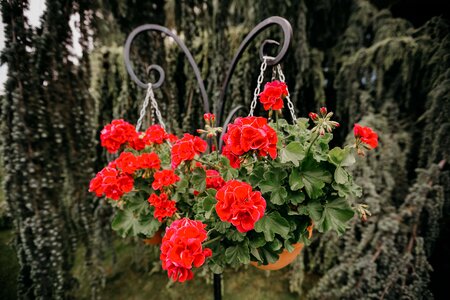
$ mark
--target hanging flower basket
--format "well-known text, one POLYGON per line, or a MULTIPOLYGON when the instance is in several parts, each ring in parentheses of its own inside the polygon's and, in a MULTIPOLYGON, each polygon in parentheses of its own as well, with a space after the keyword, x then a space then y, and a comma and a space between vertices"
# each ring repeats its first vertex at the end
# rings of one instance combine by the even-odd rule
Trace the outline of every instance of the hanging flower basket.
POLYGON ((152 125, 144 132, 122 120, 115 120, 101 131, 101 144, 108 152, 121 154, 91 180, 90 190, 98 196, 105 196, 117 210, 111 227, 122 236, 143 236, 153 241, 157 240, 158 232, 162 232, 161 255, 162 267, 175 282, 193 279, 193 269, 206 265, 215 273, 221 273, 225 267, 252 263, 261 269, 272 270, 283 268, 291 262, 310 241, 311 221, 318 232, 335 231, 339 234, 343 233, 356 212, 363 217, 368 213, 365 205, 355 203, 355 199, 361 196, 361 188, 355 184, 347 168, 355 162, 355 155, 377 147, 377 135, 369 128, 355 124, 355 141, 344 147, 329 147, 333 131, 340 125, 332 119, 333 113, 322 107, 318 113, 310 113, 309 118, 296 118, 282 72, 278 67, 279 79, 266 84, 264 90, 260 93, 261 75, 249 117, 239 117, 227 127, 223 138, 224 146, 221 152, 216 139, 223 129, 216 126, 214 114, 204 114, 205 128, 197 131, 206 139, 210 139, 211 149, 203 138, 186 133, 179 138, 167 133, 163 125, 152 125), (252 116, 258 98, 267 112, 269 118, 252 116), (289 123, 280 116, 285 100, 288 104, 293 122, 289 123))

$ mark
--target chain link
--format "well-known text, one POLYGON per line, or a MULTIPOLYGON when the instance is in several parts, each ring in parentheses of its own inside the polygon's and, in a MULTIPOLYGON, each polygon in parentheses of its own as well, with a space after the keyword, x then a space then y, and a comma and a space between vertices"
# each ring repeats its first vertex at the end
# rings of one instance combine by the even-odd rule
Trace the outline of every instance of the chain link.
POLYGON ((267 67, 267 58, 265 55, 263 58, 263 61, 260 68, 260 73, 257 80, 257 85, 254 92, 254 96, 250 106, 250 109, 249 116, 253 116, 254 110, 256 107, 257 103, 257 99, 260 93, 260 91, 261 85, 264 79, 264 73, 267 67))
POLYGON ((149 102, 151 103, 152 109, 152 119, 154 118, 153 115, 154 111, 156 114, 156 116, 160 125, 165 129, 165 125, 162 119, 161 113, 158 107, 151 84, 149 82, 146 95, 141 109, 139 118, 137 122, 136 129, 136 131, 140 131, 139 130, 142 125, 142 122, 146 114, 146 112, 149 102))
MULTIPOLYGON (((295 110, 294 106, 290 98, 290 94, 288 88, 287 91, 288 93, 286 97, 288 107, 290 111, 292 119, 293 119, 293 123, 296 123, 297 119, 296 117, 295 110)), ((278 74, 281 82, 285 82, 285 76, 282 71, 280 63, 279 65, 278 63, 277 68, 278 74)))

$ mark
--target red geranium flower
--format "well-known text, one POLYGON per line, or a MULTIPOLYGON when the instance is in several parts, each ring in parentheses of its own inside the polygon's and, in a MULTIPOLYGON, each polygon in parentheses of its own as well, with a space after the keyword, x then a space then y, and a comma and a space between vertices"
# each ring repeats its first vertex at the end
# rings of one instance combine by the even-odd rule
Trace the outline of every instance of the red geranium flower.
POLYGON ((257 151, 259 156, 265 156, 269 155, 274 160, 277 156, 277 150, 276 146, 277 142, 277 136, 274 129, 267 125, 267 119, 262 117, 252 117, 237 118, 233 124, 229 124, 227 131, 223 138, 225 145, 222 154, 230 160, 232 166, 239 166, 239 162, 238 157, 250 151, 257 151))
POLYGON ((134 181, 132 177, 128 175, 118 171, 116 168, 108 166, 103 169, 91 180, 89 190, 90 192, 94 192, 99 197, 103 195, 114 200, 119 200, 124 193, 130 192, 133 188, 134 181))
POLYGON ((131 140, 135 137, 136 133, 135 127, 129 123, 121 119, 117 119, 119 120, 114 120, 109 124, 105 126, 101 132, 100 138, 101 140, 101 146, 106 148, 108 152, 113 153, 117 152, 121 146, 131 140))
POLYGON ((182 282, 193 278, 192 267, 199 267, 204 264, 206 258, 212 255, 211 249, 202 247, 202 243, 207 239, 207 233, 205 229, 206 225, 199 221, 184 218, 175 221, 168 227, 162 241, 160 258, 162 262, 163 269, 168 271, 168 275, 172 280, 182 282))
POLYGON ((288 94, 287 87, 286 83, 276 80, 275 81, 269 82, 265 84, 264 89, 259 95, 260 101, 263 105, 264 109, 267 110, 273 109, 274 110, 278 110, 283 108, 283 100, 288 94))
POLYGON ((219 172, 215 170, 206 170, 206 188, 210 188, 218 190, 223 186, 226 184, 226 183, 222 177, 221 177, 219 172))
POLYGON ((162 187, 166 187, 170 186, 174 184, 180 180, 179 176, 175 174, 173 170, 160 170, 162 171, 157 171, 154 175, 154 182, 152 183, 152 187, 154 190, 158 190, 162 188, 162 187))
POLYGON ((150 153, 144 153, 137 157, 139 168, 144 169, 160 169, 160 165, 161 161, 157 154, 152 152, 150 153))
POLYGON ((145 133, 144 140, 145 144, 149 145, 154 144, 161 144, 166 140, 168 135, 162 126, 158 124, 156 124, 151 126, 147 129, 145 133))
POLYGON ((266 206, 266 202, 259 191, 252 191, 252 187, 247 183, 236 180, 230 180, 217 192, 216 197, 217 203, 215 208, 218 215, 222 221, 229 222, 235 226, 239 232, 243 233, 253 229, 256 222, 263 217, 266 206))
MULTIPOLYGON (((226 183, 222 177, 221 177, 219 172, 215 170, 206 170, 206 189, 211 188, 217 190, 219 190, 226 183)), ((195 166, 205 168, 200 164, 202 163, 197 163, 195 166)), ((194 191, 193 193, 196 197, 199 193, 199 191, 194 191)))
POLYGON ((118 158, 114 161, 112 162, 112 166, 113 165, 124 173, 131 175, 140 167, 137 158, 130 152, 122 152, 118 158))
POLYGON ((146 145, 144 139, 140 136, 144 133, 140 133, 136 132, 136 133, 129 141, 129 146, 133 149, 139 151, 144 149, 146 145))
POLYGON ((354 135, 356 139, 369 146, 373 149, 377 147, 378 143, 378 135, 369 127, 365 127, 358 125, 360 124, 355 124, 354 127, 354 135))
POLYGON ((179 139, 172 147, 171 152, 172 164, 172 168, 175 168, 184 161, 192 160, 197 154, 205 152, 207 147, 207 143, 200 138, 189 134, 184 134, 183 138, 179 139))
POLYGON ((176 206, 176 202, 172 200, 169 200, 167 194, 161 192, 160 196, 153 194, 148 198, 148 202, 155 208, 154 213, 154 217, 157 218, 159 222, 163 222, 161 221, 166 217, 172 217, 175 212, 177 211, 176 206))

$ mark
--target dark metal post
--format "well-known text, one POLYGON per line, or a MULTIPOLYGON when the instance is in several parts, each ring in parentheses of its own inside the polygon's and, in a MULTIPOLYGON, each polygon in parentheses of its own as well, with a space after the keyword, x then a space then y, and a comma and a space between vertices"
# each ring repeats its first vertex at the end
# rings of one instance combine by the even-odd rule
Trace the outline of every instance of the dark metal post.
POLYGON ((213 276, 214 296, 214 300, 221 300, 222 298, 222 289, 221 284, 222 278, 221 274, 214 274, 213 276))

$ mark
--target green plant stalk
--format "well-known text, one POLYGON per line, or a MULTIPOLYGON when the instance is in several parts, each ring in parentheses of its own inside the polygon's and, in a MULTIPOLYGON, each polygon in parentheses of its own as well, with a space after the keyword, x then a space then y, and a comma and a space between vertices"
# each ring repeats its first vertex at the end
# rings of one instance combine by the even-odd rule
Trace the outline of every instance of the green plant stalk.
POLYGON ((315 143, 319 136, 319 134, 320 133, 316 132, 316 136, 315 137, 310 144, 306 153, 305 157, 307 157, 313 144, 315 143))
POLYGON ((214 238, 205 242, 204 244, 203 242, 203 246, 205 246, 214 242, 221 239, 222 237, 223 236, 218 236, 214 238))

